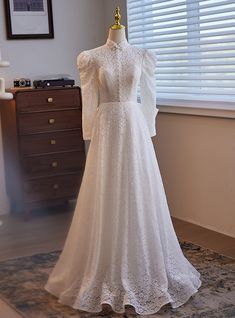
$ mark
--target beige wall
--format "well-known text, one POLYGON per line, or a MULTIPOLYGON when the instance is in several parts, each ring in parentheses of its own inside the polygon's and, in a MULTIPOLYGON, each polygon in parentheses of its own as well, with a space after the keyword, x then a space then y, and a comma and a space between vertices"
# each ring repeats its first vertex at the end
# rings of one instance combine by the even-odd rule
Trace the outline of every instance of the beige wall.
POLYGON ((20 40, 7 40, 6 37, 3 1, 0 1, 0 45, 4 59, 9 60, 11 64, 9 68, 2 68, 0 72, 6 79, 7 86, 11 86, 14 78, 21 77, 27 77, 33 80, 35 77, 53 74, 69 73, 74 79, 78 85, 79 79, 79 74, 77 70, 76 61, 77 56, 80 51, 93 48, 103 44, 106 39, 106 34, 104 18, 104 10, 105 0, 93 1, 95 0, 71 0, 67 1, 61 0, 52 0, 53 11, 54 31, 55 36, 54 39, 20 40))
POLYGON ((235 237, 235 119, 218 118, 164 113, 159 113, 157 117, 157 135, 154 139, 154 143, 171 213, 171 215, 176 217, 231 236, 235 237))

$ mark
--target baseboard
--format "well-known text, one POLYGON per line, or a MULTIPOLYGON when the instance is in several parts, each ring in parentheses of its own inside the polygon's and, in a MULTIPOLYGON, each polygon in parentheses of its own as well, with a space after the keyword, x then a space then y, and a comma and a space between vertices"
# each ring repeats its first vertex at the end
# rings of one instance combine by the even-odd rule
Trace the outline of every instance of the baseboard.
POLYGON ((201 224, 201 223, 196 221, 189 218, 180 218, 173 215, 171 216, 176 219, 177 219, 193 224, 201 227, 215 232, 219 234, 222 234, 228 236, 232 238, 235 238, 235 233, 229 233, 225 231, 221 231, 221 230, 215 227, 214 226, 201 224))

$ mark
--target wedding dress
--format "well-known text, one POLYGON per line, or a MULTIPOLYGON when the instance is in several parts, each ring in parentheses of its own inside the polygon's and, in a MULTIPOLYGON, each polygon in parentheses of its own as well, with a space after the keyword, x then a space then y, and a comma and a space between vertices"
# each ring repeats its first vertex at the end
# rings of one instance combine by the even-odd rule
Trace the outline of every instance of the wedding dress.
POLYGON ((59 302, 89 312, 98 312, 102 310, 102 303, 110 304, 115 312, 124 313, 126 304, 132 305, 139 314, 154 314, 165 304, 169 303, 175 308, 185 303, 201 286, 200 274, 183 254, 172 224, 162 181, 151 137, 156 134, 155 119, 158 111, 156 104, 154 72, 155 66, 155 55, 149 50, 132 46, 125 39, 118 44, 109 39, 105 44, 97 48, 80 53, 77 60, 80 73, 83 107, 83 138, 91 141, 87 156, 86 164, 74 214, 63 250, 44 288, 57 297, 59 302), (141 101, 137 102, 137 85, 140 84, 141 101))

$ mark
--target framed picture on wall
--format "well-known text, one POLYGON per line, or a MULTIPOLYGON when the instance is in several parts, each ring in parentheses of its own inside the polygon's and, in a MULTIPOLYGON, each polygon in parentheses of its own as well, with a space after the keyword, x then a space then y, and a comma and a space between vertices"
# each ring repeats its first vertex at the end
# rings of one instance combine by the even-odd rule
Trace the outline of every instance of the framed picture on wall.
POLYGON ((50 38, 54 38, 54 36, 52 6, 51 0, 4 0, 5 4, 6 27, 8 39, 35 39, 50 38))

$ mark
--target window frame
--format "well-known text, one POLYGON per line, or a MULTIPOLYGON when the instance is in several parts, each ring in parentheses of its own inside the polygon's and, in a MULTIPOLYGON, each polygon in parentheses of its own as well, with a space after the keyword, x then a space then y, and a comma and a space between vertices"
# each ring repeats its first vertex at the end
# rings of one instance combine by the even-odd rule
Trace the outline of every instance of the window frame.
MULTIPOLYGON (((229 118, 235 118, 235 101, 217 101, 200 99, 195 99, 171 98, 157 98, 157 105, 160 111, 160 112, 181 113, 186 113, 198 115, 202 115, 215 116, 229 118)), ((187 3, 186 4, 190 11, 191 9, 198 10, 198 15, 194 15, 188 18, 187 21, 192 22, 187 24, 188 32, 192 33, 195 43, 195 35, 200 34, 200 24, 195 20, 199 20, 200 14, 199 12, 200 8, 199 2, 187 3), (190 32, 190 27, 193 29, 190 32)), ((127 1, 127 24, 129 19, 128 10, 128 0, 127 1)), ((202 53, 200 51, 196 53, 199 55, 202 53)), ((199 42, 201 37, 197 37, 199 42)), ((200 44, 194 44, 194 46, 198 46, 200 44)), ((195 52, 190 53, 195 55, 195 52)), ((129 24, 127 29, 129 30, 129 24)), ((190 36, 188 41, 190 42, 190 36)), ((128 31, 127 37, 129 35, 128 31)), ((188 10, 186 13, 188 14, 188 10)))

